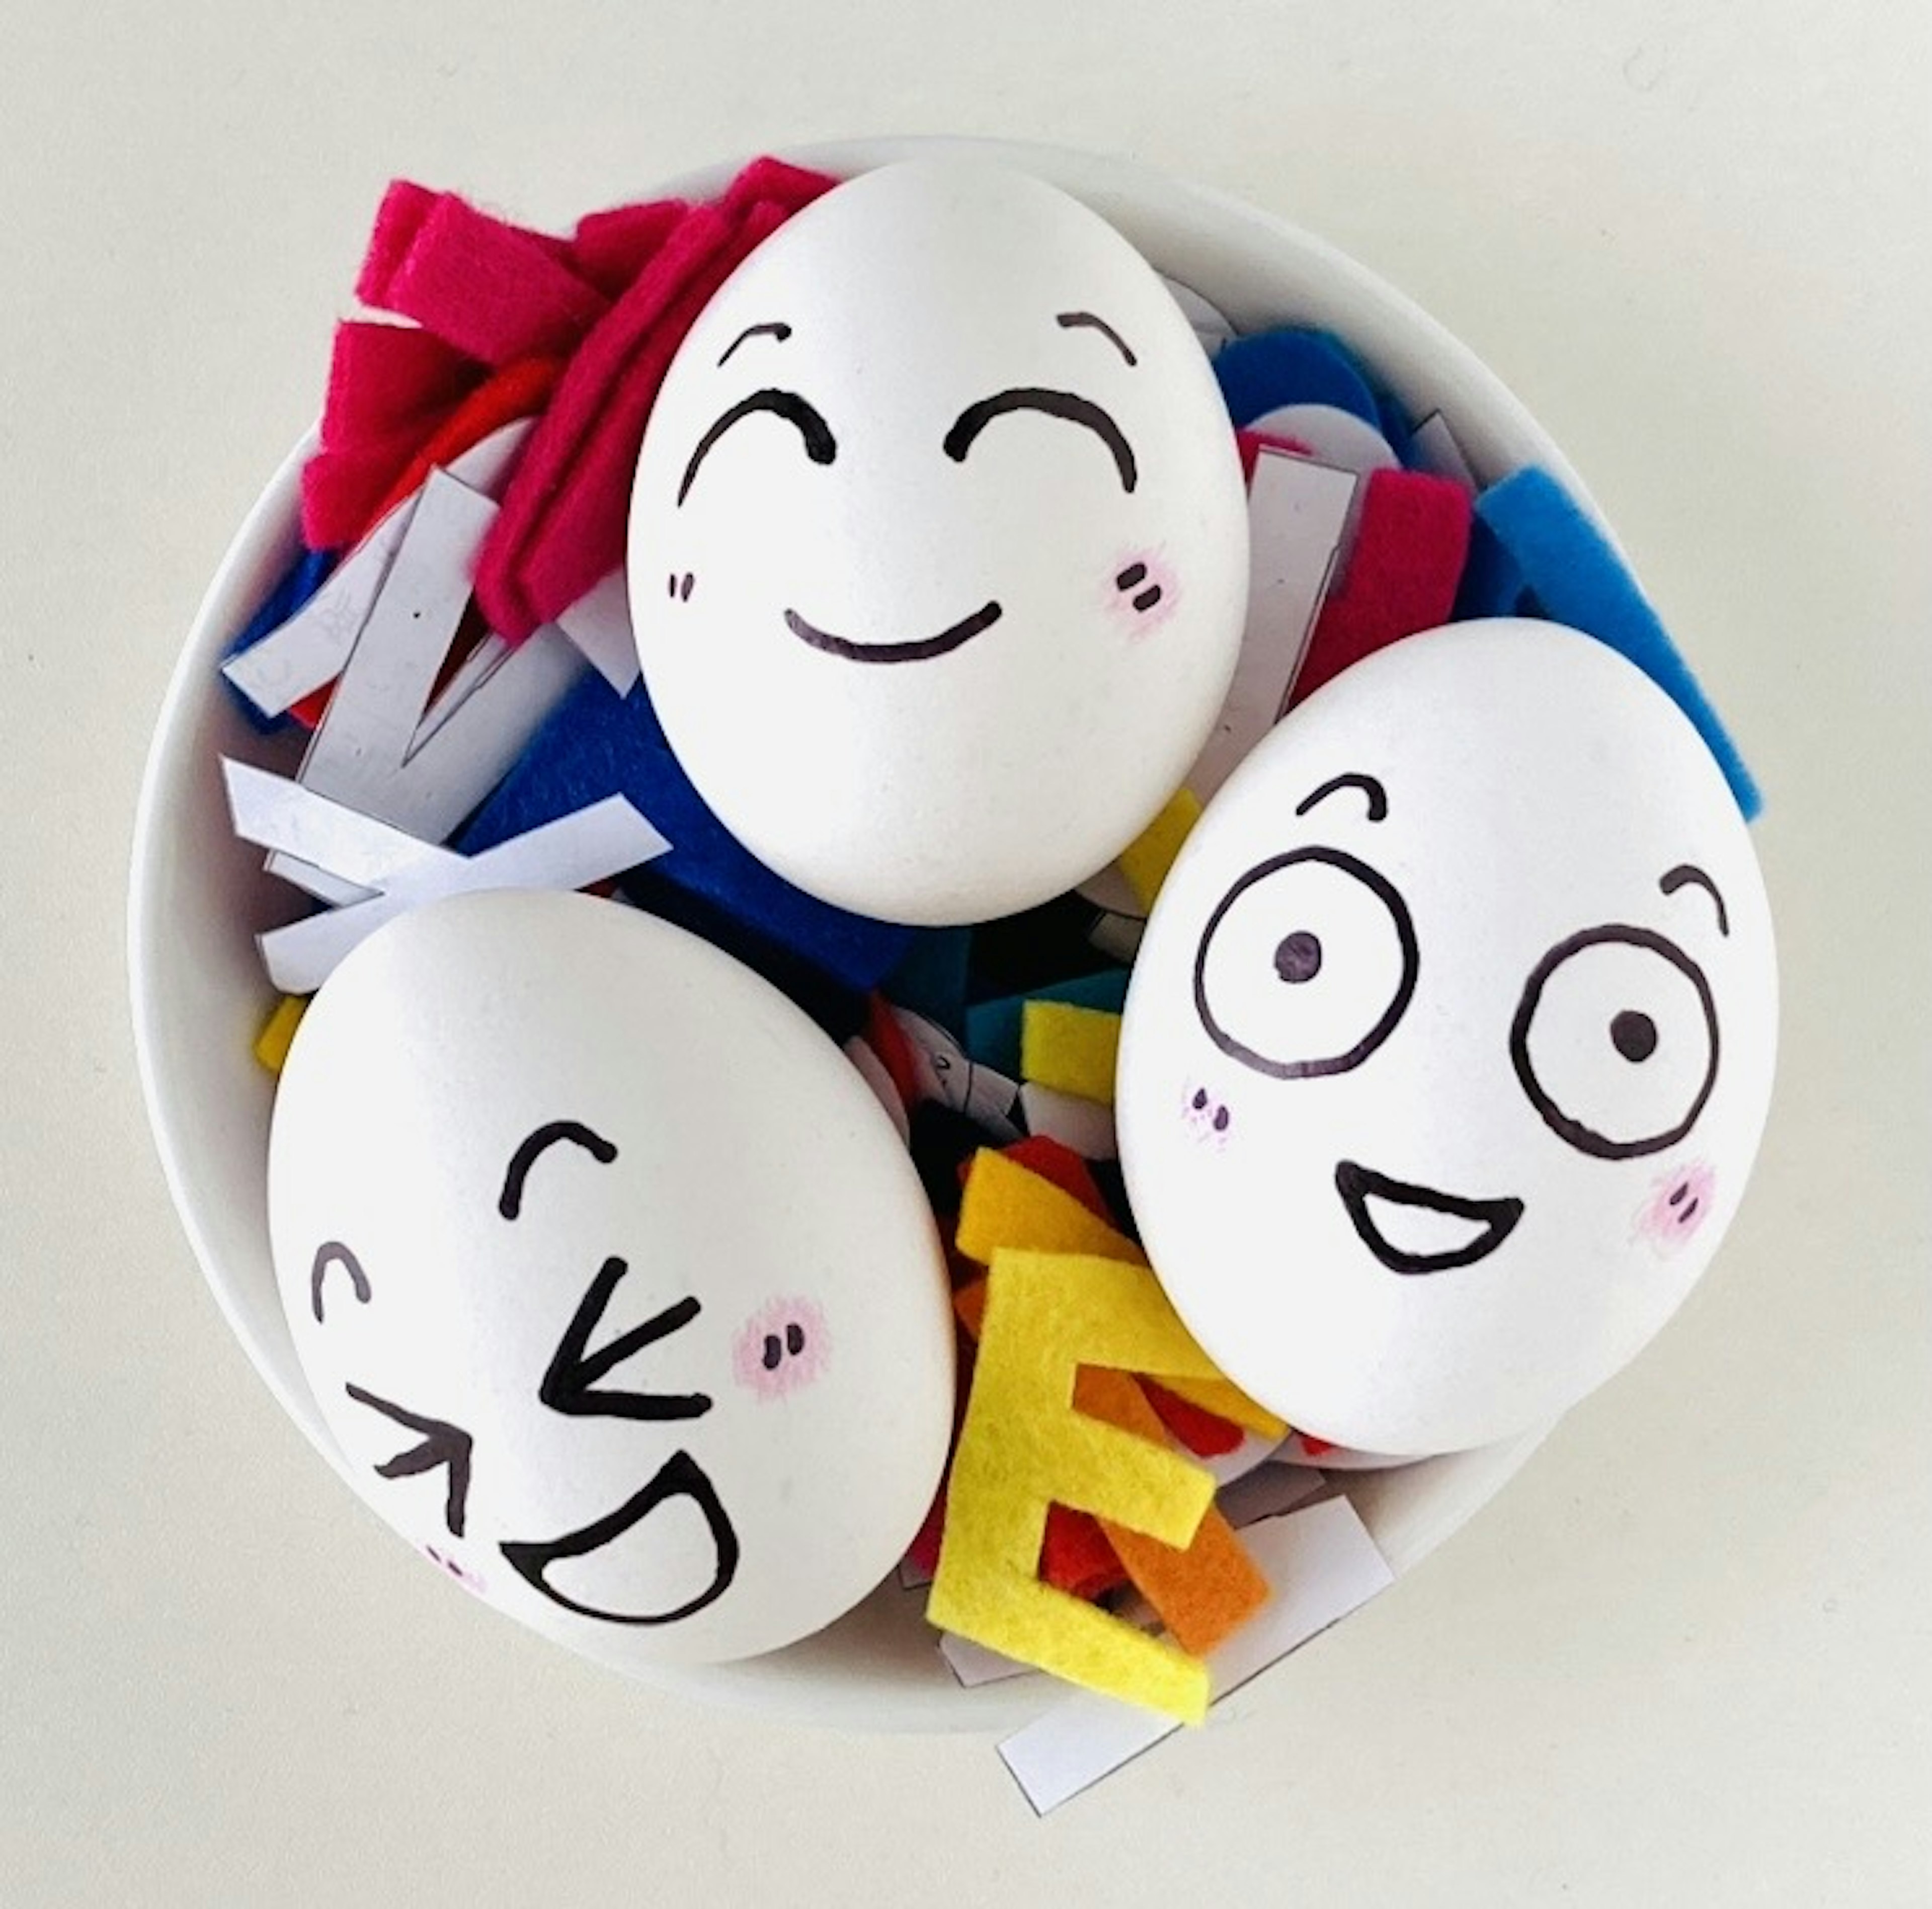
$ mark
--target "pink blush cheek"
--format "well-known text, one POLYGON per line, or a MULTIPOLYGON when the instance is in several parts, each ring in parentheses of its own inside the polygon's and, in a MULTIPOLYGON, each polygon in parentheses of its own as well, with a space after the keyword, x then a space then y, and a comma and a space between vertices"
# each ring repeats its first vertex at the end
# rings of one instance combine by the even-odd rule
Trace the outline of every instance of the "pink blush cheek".
POLYGON ((742 1328, 733 1342, 733 1373, 737 1382, 763 1403, 782 1398, 814 1382, 823 1373, 829 1361, 830 1338, 823 1314, 812 1301, 798 1297, 780 1297, 768 1301, 742 1328))
POLYGON ((1685 1245, 1702 1228, 1711 1215, 1715 1195, 1715 1171, 1707 1162, 1698 1160, 1672 1169, 1653 1182, 1649 1194, 1634 1217, 1632 1238, 1645 1241, 1659 1256, 1668 1257, 1685 1245))
POLYGON ((1178 575, 1172 565, 1160 556, 1144 551, 1130 551, 1121 554, 1100 585, 1100 596, 1107 613, 1125 633, 1136 637, 1151 634, 1162 626, 1172 616, 1180 595, 1178 575))

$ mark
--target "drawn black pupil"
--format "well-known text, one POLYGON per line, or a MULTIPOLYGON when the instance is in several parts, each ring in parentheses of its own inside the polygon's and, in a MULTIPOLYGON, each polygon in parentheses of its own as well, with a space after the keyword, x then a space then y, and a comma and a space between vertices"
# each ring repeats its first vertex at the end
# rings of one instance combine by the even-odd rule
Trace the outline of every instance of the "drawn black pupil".
POLYGON ((805 1336, 802 1328, 795 1322, 787 1325, 784 1335, 787 1349, 795 1357, 802 1351, 805 1343, 805 1336))
POLYGON ((1616 1013, 1610 1025, 1611 1039, 1616 1050, 1626 1061, 1637 1064, 1649 1058, 1658 1044, 1657 1025, 1650 1016, 1637 1010, 1625 1010, 1616 1013))
POLYGON ((1319 938, 1311 932, 1297 930, 1281 940, 1274 953, 1274 968, 1280 979, 1292 985, 1310 980, 1319 972, 1322 961, 1322 948, 1319 938))
POLYGON ((764 1337, 761 1361, 765 1370, 775 1370, 784 1355, 781 1343, 776 1334, 769 1334, 764 1337))

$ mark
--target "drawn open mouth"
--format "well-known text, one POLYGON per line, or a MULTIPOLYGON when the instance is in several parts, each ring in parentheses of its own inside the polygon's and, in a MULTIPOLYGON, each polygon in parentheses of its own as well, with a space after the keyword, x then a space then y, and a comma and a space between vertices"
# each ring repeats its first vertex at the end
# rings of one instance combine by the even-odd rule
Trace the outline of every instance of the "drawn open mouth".
POLYGON ((1496 1250, 1508 1236, 1525 1211, 1522 1201, 1514 1197, 1478 1201, 1404 1182, 1345 1160, 1335 1168, 1335 1184, 1358 1235, 1386 1268, 1402 1275, 1424 1274, 1472 1265, 1496 1250))
POLYGON ((784 611, 784 621, 792 633, 815 648, 848 660, 870 663, 890 663, 929 659, 957 649, 993 625, 1004 614, 1001 605, 991 600, 978 611, 934 635, 921 639, 891 643, 861 643, 831 634, 816 627, 792 610, 784 611))

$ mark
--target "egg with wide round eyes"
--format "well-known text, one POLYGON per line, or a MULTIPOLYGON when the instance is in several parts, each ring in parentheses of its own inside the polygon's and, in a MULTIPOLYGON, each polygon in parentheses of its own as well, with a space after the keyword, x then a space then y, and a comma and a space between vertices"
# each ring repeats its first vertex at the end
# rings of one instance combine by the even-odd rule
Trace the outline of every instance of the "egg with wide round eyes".
POLYGON ((916 1171, 873 1089, 815 1025, 764 980, 684 931, 617 904, 570 894, 464 895, 407 914, 379 931, 344 962, 311 1003, 283 1073, 271 1133, 268 1215, 277 1278, 298 1358, 357 1490, 434 1565, 502 1610, 571 1648, 620 1667, 724 1661, 778 1647, 832 1622, 880 1581, 914 1534, 935 1492, 952 1427, 953 1338, 943 1253, 916 1171))
POLYGON ((1301 1430, 1336 1445, 1391 1457, 1459 1449, 1524 1431, 1556 1415, 1622 1366, 1667 1321, 1708 1262, 1741 1199, 1768 1104, 1776 1041, 1776 971, 1768 908, 1748 834, 1717 765, 1688 719, 1646 676, 1601 643, 1558 625, 1498 619, 1408 638, 1351 668, 1278 725, 1218 793, 1178 859, 1150 920, 1126 1003, 1116 1100, 1122 1169, 1150 1260, 1190 1329, 1236 1381, 1301 1430))
POLYGON ((760 859, 809 893, 868 915, 927 925, 988 919, 1046 900, 1105 866, 1148 824, 1184 778, 1218 715, 1239 649, 1248 587, 1246 496, 1229 421, 1203 351, 1173 296, 1138 253, 1099 215, 1042 181, 993 164, 949 159, 890 165, 836 188, 766 240, 713 298, 681 345, 648 422, 633 494, 627 566, 632 612, 646 689, 679 760, 721 819, 760 859))

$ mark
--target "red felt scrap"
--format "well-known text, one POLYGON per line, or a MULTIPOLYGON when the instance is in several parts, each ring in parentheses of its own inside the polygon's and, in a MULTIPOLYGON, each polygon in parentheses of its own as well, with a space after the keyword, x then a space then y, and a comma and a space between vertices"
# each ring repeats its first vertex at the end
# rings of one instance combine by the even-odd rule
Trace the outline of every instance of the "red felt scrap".
POLYGON ((862 1035, 879 1059, 905 1107, 910 1110, 917 1101, 919 1093, 916 1065, 910 1043, 884 996, 875 991, 868 997, 868 1019, 862 1035))
POLYGON ((1096 1520, 1090 1515, 1054 1502, 1048 1506, 1038 1574, 1048 1584, 1090 1601, 1127 1582, 1126 1571, 1096 1520))
POLYGON ((1204 1457, 1222 1456, 1235 1451, 1246 1436, 1243 1428, 1170 1391, 1143 1374, 1138 1382, 1166 1430, 1194 1456, 1204 1457))
POLYGON ((943 1481, 920 1526, 904 1553, 905 1559, 929 1577, 936 1574, 945 1520, 946 1488, 943 1481))
POLYGON ((1305 1454, 1310 1458, 1317 1458, 1336 1448, 1334 1443, 1304 1432, 1300 1436, 1305 1454))
POLYGON ((1372 473, 1365 482, 1357 536, 1346 574, 1325 598, 1289 698, 1290 707, 1305 699, 1343 669, 1398 639, 1441 625, 1450 616, 1469 544, 1472 500, 1460 485, 1450 479, 1414 471, 1384 470, 1372 473))

